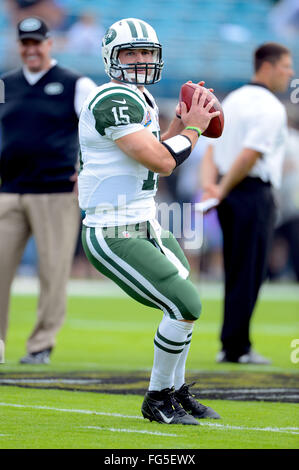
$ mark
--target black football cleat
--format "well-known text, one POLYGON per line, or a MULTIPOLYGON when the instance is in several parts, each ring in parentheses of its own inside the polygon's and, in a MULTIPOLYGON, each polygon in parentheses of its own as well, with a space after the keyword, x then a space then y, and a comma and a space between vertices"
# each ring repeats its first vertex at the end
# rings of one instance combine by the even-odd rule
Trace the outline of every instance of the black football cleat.
POLYGON ((194 383, 190 385, 184 384, 179 390, 175 391, 175 398, 182 406, 186 412, 187 412, 195 418, 200 419, 221 419, 220 415, 211 408, 202 404, 197 401, 191 393, 189 389, 190 386, 194 385, 194 383))
POLYGON ((184 409, 176 400, 174 396, 174 389, 167 388, 160 391, 148 391, 145 396, 141 409, 144 418, 161 423, 172 424, 195 425, 199 424, 194 418, 194 417, 187 413, 184 409))

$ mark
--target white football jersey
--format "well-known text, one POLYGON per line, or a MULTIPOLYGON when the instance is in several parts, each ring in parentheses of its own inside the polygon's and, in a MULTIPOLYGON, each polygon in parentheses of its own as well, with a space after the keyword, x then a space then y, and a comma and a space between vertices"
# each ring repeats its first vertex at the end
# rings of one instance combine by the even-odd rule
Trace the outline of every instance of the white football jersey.
POLYGON ((270 181, 275 188, 280 186, 287 134, 287 117, 285 108, 272 92, 260 85, 248 84, 230 93, 222 103, 225 120, 224 129, 222 135, 211 143, 214 149, 214 160, 218 168, 219 174, 223 175, 227 173, 237 157, 244 148, 256 150, 262 154, 250 171, 249 176, 259 178, 266 182, 270 181))
POLYGON ((89 227, 102 226, 112 226, 136 223, 154 218, 156 211, 154 197, 157 190, 158 174, 154 173, 121 151, 114 141, 124 136, 146 128, 160 139, 158 108, 151 94, 146 89, 142 94, 135 85, 119 84, 110 82, 93 90, 84 103, 79 120, 80 160, 80 170, 78 182, 79 192, 79 205, 86 215, 83 223, 89 227))

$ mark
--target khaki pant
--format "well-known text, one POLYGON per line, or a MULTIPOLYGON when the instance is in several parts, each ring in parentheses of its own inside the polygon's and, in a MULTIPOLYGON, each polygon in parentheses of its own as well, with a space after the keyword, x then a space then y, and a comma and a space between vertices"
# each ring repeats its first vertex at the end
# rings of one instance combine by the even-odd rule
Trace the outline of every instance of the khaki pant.
POLYGON ((30 194, 23 195, 7 193, 0 193, 0 339, 5 340, 7 333, 10 290, 13 279, 27 242, 32 234, 35 238, 38 253, 39 265, 40 293, 39 298, 36 324, 27 342, 27 349, 29 353, 55 346, 55 335, 63 324, 66 308, 66 289, 78 235, 80 215, 76 193, 30 194))

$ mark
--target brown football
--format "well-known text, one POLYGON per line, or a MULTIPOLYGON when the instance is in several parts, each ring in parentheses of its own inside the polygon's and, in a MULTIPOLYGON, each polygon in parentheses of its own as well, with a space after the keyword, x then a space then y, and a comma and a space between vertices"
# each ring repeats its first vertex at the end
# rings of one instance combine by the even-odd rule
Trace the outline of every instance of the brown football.
MULTIPOLYGON (((208 94, 205 106, 211 99, 215 99, 215 103, 209 112, 220 111, 220 115, 212 118, 208 127, 203 133, 204 136, 212 138, 217 138, 221 136, 223 130, 224 124, 224 115, 222 107, 218 99, 212 92, 208 90, 208 94)), ((189 112, 190 106, 191 108, 192 97, 196 88, 200 87, 199 88, 203 90, 204 87, 197 84, 191 82, 187 82, 182 85, 180 92, 179 101, 185 103, 189 112)))

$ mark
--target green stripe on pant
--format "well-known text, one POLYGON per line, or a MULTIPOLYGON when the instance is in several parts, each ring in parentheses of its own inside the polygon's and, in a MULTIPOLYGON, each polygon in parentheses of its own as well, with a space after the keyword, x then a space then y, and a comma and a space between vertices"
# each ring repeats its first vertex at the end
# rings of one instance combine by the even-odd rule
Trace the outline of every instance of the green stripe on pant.
POLYGON ((147 238, 143 237, 122 238, 118 236, 112 238, 104 237, 102 228, 88 228, 83 225, 82 236, 83 247, 90 262, 102 273, 114 281, 129 295, 138 301, 146 305, 161 309, 171 318, 179 320, 194 320, 199 317, 201 306, 198 293, 190 281, 180 277, 176 268, 147 238))
MULTIPOLYGON (((132 275, 121 266, 114 261, 111 257, 107 255, 107 250, 109 253, 109 248, 106 242, 108 240, 114 240, 107 238, 105 241, 103 237, 100 238, 100 243, 96 235, 95 228, 90 228, 82 231, 86 232, 87 246, 84 241, 83 244, 84 248, 87 254, 89 259, 96 268, 97 269, 116 283, 127 293, 136 300, 144 304, 155 308, 159 308, 169 315, 170 317, 175 319, 176 316, 170 307, 162 300, 155 295, 155 289, 149 290, 151 286, 149 282, 149 289, 143 285, 142 282, 146 283, 146 279, 142 279, 142 277, 138 276, 138 272, 134 273, 136 277, 132 275), (103 245, 106 246, 106 250, 101 249, 103 245), (90 235, 88 235, 88 231, 90 231, 90 235)), ((126 242, 127 239, 117 239, 116 240, 126 242)), ((126 268, 130 269, 129 264, 126 268)), ((159 292, 156 293, 159 297, 159 292)))

